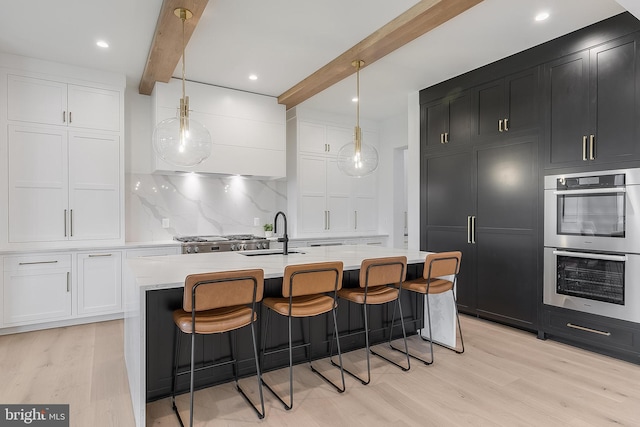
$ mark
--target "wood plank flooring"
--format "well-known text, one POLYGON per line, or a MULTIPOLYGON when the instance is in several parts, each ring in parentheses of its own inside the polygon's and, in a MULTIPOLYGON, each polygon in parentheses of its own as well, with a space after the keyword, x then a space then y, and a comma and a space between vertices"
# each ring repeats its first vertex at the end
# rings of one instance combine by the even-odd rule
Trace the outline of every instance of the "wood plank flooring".
MULTIPOLYGON (((489 322, 463 316, 461 320, 467 350, 461 356, 437 346, 435 364, 427 367, 412 360, 411 371, 404 372, 376 357, 372 357, 372 382, 366 386, 346 375, 347 391, 340 395, 303 365, 294 367, 294 408, 289 412, 265 389, 266 418, 260 421, 230 383, 196 392, 195 420, 198 426, 388 426, 640 426, 640 366, 582 350, 552 341, 541 341, 531 334, 489 322)), ((71 426, 133 426, 133 417, 123 358, 122 321, 111 321, 0 337, 0 403, 70 403, 71 426)), ((148 426, 178 426, 168 398, 147 405, 148 426)), ((288 390, 287 370, 266 373, 266 379, 280 390, 288 390)), ((345 362, 359 372, 364 372, 363 349, 346 354, 345 362)), ((257 401, 255 377, 241 380, 244 389, 257 401)), ((337 380, 339 372, 325 361, 320 361, 315 366, 337 380)), ((188 394, 177 399, 182 415, 188 418, 188 394)))

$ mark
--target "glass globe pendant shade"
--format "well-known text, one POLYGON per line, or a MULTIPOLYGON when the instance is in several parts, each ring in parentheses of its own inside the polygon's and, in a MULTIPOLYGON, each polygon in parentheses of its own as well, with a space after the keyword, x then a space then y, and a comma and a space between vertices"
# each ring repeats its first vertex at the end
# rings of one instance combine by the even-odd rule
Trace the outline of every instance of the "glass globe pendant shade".
POLYGON ((189 97, 185 95, 186 66, 185 62, 185 21, 193 16, 192 12, 184 8, 175 8, 174 13, 182 22, 182 96, 177 117, 166 119, 156 125, 153 135, 153 147, 158 156, 167 163, 182 167, 192 167, 198 165, 210 156, 212 147, 211 135, 205 126, 189 117, 189 97))
POLYGON ((338 152, 337 165, 341 172, 352 177, 361 177, 366 176, 374 172, 377 168, 379 161, 378 152, 373 146, 363 143, 360 136, 360 129, 356 127, 356 135, 353 142, 345 144, 338 152))
POLYGON ((210 156, 212 148, 212 143, 210 134, 206 127, 195 120, 187 118, 188 126, 181 126, 181 117, 174 117, 162 121, 156 126, 153 136, 153 145, 156 152, 159 157, 166 162, 174 165, 186 167, 192 167, 201 163, 210 156))

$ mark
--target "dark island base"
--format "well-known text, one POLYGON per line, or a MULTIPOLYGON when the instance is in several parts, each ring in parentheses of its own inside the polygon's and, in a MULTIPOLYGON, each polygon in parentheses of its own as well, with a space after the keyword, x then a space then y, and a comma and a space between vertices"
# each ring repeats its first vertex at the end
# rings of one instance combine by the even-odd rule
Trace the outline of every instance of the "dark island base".
MULTIPOLYGON (((149 402, 170 396, 176 331, 172 318, 172 312, 182 306, 183 288, 174 288, 146 292, 147 317, 146 322, 147 343, 146 350, 146 398, 149 402)), ((332 334, 332 321, 330 315, 323 315, 308 319, 293 319, 293 343, 301 343, 304 335, 305 342, 309 342, 309 330, 312 344, 310 348, 312 360, 327 357, 332 334)), ((195 366, 205 361, 229 359, 233 334, 196 336, 195 366)), ((370 340, 373 345, 388 340, 388 328, 391 322, 394 304, 387 304, 380 306, 370 306, 370 340)), ((340 299, 337 313, 338 329, 342 335, 363 329, 362 307, 340 299)), ((239 377, 255 375, 250 327, 246 327, 237 331, 237 354, 239 361, 239 377)), ((403 292, 401 300, 408 334, 414 333, 421 327, 423 308, 422 299, 411 292, 403 292)), ((231 364, 197 373, 195 383, 197 389, 234 380, 231 364)), ((267 348, 287 347, 287 318, 272 313, 267 348)), ((268 371, 288 366, 288 351, 265 357, 263 370, 268 371)), ((364 333, 340 339, 341 348, 343 352, 365 347, 364 333)), ((181 342, 180 369, 187 368, 190 363, 189 354, 191 342, 190 337, 184 335, 181 342)), ((265 280, 265 297, 281 295, 282 278, 265 280)), ((358 287, 359 270, 344 271, 343 287, 358 287)), ((422 277, 424 264, 410 264, 407 269, 407 279, 422 277)), ((260 310, 257 330, 259 350, 262 345, 263 329, 266 318, 265 310, 260 310)), ((189 375, 181 375, 177 382, 177 393, 189 391, 189 375)), ((304 349, 293 350, 294 363, 303 363, 308 359, 304 349)), ((400 325, 397 318, 393 333, 394 337, 402 337, 400 325)))

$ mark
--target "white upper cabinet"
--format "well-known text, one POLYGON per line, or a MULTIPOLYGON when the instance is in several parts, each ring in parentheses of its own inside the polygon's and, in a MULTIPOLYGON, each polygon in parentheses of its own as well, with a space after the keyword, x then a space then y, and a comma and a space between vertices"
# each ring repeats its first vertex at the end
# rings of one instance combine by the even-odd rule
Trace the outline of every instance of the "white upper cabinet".
MULTIPOLYGON (((277 104, 277 98, 192 82, 187 82, 186 91, 190 105, 190 117, 204 125, 211 135, 213 146, 211 155, 199 165, 192 167, 180 167, 164 162, 154 154, 154 170, 162 172, 189 171, 207 173, 240 175, 270 178, 281 178, 286 176, 286 151, 285 106, 277 104)), ((153 127, 163 120, 176 117, 181 96, 181 80, 173 79, 168 83, 156 83, 153 94, 153 127)))
POLYGON ((91 87, 69 84, 48 80, 9 74, 7 78, 8 88, 8 120, 21 122, 63 126, 76 128, 115 131, 120 131, 120 92, 91 87))
MULTIPOLYGON (((349 177, 340 171, 337 165, 337 154, 344 145, 353 142, 353 127, 333 122, 325 121, 321 118, 299 117, 296 110, 292 108, 288 113, 287 135, 288 153, 288 210, 290 214, 291 235, 296 237, 339 236, 352 236, 357 234, 377 232, 377 173, 361 178, 349 177)), ((363 131, 363 140, 377 148, 377 132, 363 131)))

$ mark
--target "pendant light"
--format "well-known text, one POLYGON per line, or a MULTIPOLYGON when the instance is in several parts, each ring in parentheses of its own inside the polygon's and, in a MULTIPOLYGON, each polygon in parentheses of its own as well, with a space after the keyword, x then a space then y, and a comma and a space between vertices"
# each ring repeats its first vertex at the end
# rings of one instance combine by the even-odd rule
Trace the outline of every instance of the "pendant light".
POLYGON ((153 134, 153 146, 158 156, 163 160, 174 165, 188 167, 196 166, 210 156, 212 145, 211 137, 207 128, 195 120, 189 117, 189 97, 185 95, 185 21, 193 16, 191 11, 184 8, 176 8, 173 13, 182 20, 182 96, 177 117, 166 119, 157 124, 153 134))
POLYGON ((360 60, 356 60, 351 63, 356 69, 357 100, 356 115, 356 125, 354 131, 353 142, 348 143, 339 150, 337 160, 337 166, 344 174, 354 177, 362 177, 373 173, 377 168, 379 160, 377 151, 373 146, 366 144, 362 141, 362 133, 359 122, 360 105, 359 74, 360 68, 364 65, 364 61, 360 60))

